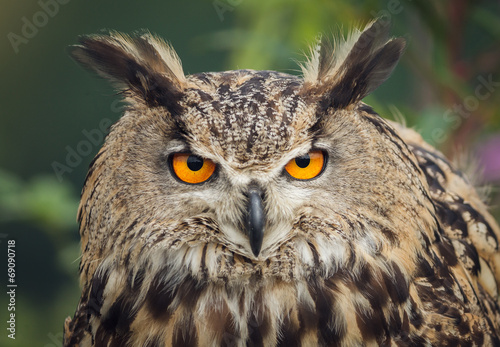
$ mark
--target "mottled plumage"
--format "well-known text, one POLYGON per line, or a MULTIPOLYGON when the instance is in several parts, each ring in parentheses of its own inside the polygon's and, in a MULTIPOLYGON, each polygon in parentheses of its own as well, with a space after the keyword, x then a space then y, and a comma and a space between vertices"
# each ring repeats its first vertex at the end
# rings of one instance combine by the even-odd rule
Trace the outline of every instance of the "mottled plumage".
POLYGON ((148 34, 131 38, 120 34, 83 37, 71 54, 79 62, 115 83, 129 104, 123 117, 112 127, 104 145, 91 164, 82 193, 78 215, 82 244, 81 274, 82 296, 74 317, 66 320, 64 346, 362 346, 499 345, 500 313, 498 295, 500 277, 499 228, 467 178, 411 129, 383 119, 361 100, 389 76, 404 49, 403 39, 388 39, 389 24, 377 20, 339 44, 321 43, 304 66, 302 78, 272 71, 242 70, 184 76, 178 57, 168 45, 148 34), (213 162, 215 169, 202 184, 183 183, 183 173, 176 169, 178 154, 189 154, 188 175, 213 162), (304 171, 313 163, 314 153, 322 160, 312 179, 296 178, 288 165, 304 171))

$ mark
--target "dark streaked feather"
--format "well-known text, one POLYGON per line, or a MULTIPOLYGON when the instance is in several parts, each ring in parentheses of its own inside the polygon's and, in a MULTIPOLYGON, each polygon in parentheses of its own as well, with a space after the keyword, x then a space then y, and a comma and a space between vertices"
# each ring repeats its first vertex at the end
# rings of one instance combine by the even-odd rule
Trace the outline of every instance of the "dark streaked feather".
POLYGON ((307 65, 303 67, 306 84, 303 94, 311 94, 320 98, 320 105, 323 110, 330 107, 339 108, 344 108, 359 101, 376 89, 388 78, 402 54, 405 44, 404 39, 400 38, 388 40, 390 24, 379 19, 369 24, 362 33, 353 32, 346 42, 336 45, 330 41, 321 39, 319 51, 314 52, 307 65))
POLYGON ((108 36, 98 35, 80 37, 80 45, 70 46, 70 53, 73 58, 82 65, 103 77, 110 79, 118 85, 119 89, 131 91, 133 97, 138 97, 151 106, 165 106, 171 113, 176 114, 181 112, 177 102, 182 96, 181 90, 184 77, 177 57, 170 47, 150 35, 144 35, 132 38, 117 33, 113 33, 108 36))

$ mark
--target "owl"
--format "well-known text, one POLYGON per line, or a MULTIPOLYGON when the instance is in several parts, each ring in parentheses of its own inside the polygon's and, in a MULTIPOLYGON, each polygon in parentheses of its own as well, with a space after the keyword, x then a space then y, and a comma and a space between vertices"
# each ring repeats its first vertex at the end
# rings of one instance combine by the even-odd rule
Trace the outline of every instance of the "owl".
POLYGON ((337 41, 321 40, 301 67, 301 77, 273 71, 242 70, 185 75, 177 54, 164 41, 148 33, 130 37, 117 32, 85 37, 70 52, 75 60, 113 83, 128 104, 122 117, 112 126, 104 144, 92 162, 83 187, 78 213, 82 254, 80 266, 81 296, 74 318, 64 321, 64 346, 500 346, 500 312, 498 292, 500 281, 499 227, 466 176, 412 129, 382 118, 362 100, 388 78, 404 50, 404 39, 389 37, 389 22, 377 20, 337 41))

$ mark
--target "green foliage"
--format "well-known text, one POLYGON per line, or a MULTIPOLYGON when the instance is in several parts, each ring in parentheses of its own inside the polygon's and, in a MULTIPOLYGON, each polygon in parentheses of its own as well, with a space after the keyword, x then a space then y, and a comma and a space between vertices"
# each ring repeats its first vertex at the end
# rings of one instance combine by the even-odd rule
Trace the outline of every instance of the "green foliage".
POLYGON ((35 224, 42 228, 46 232, 52 236, 64 236, 68 229, 76 226, 75 212, 78 206, 78 198, 74 191, 74 187, 68 182, 61 183, 57 181, 56 177, 52 175, 39 175, 35 176, 28 182, 23 182, 20 178, 13 174, 0 170, 0 223, 10 221, 17 220, 24 221, 35 224))

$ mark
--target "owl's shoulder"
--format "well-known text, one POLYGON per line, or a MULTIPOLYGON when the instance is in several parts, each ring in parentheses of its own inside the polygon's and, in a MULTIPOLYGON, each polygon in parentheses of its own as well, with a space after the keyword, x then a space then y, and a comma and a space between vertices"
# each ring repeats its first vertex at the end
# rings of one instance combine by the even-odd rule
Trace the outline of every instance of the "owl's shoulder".
MULTIPOLYGON (((440 232, 444 238, 448 240, 452 246, 445 262, 450 265, 459 282, 465 282, 470 283, 472 292, 465 295, 477 296, 481 300, 489 296, 494 300, 491 305, 498 306, 498 290, 500 283, 500 257, 499 248, 500 228, 479 195, 471 180, 441 153, 423 140, 422 136, 414 130, 394 122, 390 122, 413 153, 417 162, 427 181, 430 197, 436 210, 436 218, 440 226, 440 232)), ((495 308, 491 307, 492 311, 488 310, 494 321, 500 324, 500 316, 494 312, 495 308)), ((441 254, 445 254, 442 249, 437 251, 441 254)))

